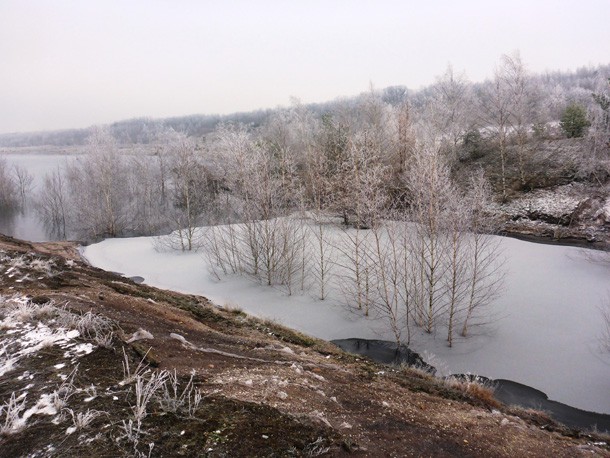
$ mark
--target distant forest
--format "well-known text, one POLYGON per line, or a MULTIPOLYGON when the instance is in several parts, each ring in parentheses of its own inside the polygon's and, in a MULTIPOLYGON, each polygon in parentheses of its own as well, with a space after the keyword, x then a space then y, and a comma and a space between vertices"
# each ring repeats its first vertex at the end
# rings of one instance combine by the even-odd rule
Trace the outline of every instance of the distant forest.
MULTIPOLYGON (((157 119, 143 117, 120 121, 106 126, 119 145, 149 144, 155 142, 160 132, 170 129, 196 139, 204 137, 214 131, 219 124, 243 124, 252 128, 258 128, 285 108, 272 108, 226 115, 206 114, 197 114, 157 119)), ((573 71, 556 71, 539 74, 525 74, 529 90, 534 92, 543 109, 538 109, 537 121, 542 123, 547 122, 558 121, 566 107, 572 103, 591 109, 595 109, 595 100, 590 96, 599 89, 599 80, 610 75, 610 64, 594 67, 583 67, 573 71)), ((49 146, 63 147, 87 145, 87 138, 92 134, 94 126, 87 128, 37 132, 0 134, 0 147, 26 147, 49 146)), ((438 77, 438 81, 417 91, 411 90, 404 86, 392 86, 379 90, 372 90, 381 101, 391 107, 398 107, 406 102, 416 112, 425 109, 437 96, 437 92, 442 86, 447 73, 438 77)), ((371 96, 371 90, 357 96, 337 99, 329 102, 308 104, 304 106, 308 112, 319 118, 340 111, 359 110, 363 100, 371 96)), ((452 77, 459 81, 460 85, 468 85, 470 93, 480 95, 493 92, 494 79, 479 83, 469 83, 464 74, 454 74, 452 69, 448 69, 452 77)), ((476 119, 469 120, 471 129, 479 127, 476 119)))

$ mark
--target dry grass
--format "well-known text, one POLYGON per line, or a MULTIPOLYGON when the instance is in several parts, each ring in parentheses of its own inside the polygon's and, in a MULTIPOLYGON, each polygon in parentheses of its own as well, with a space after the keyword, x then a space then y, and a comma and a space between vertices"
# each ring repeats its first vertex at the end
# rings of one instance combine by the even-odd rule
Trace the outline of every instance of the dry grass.
POLYGON ((493 397, 496 386, 491 382, 486 379, 476 376, 468 376, 456 377, 452 376, 444 379, 444 382, 447 387, 465 394, 469 397, 481 402, 486 406, 496 408, 501 406, 501 403, 493 397))

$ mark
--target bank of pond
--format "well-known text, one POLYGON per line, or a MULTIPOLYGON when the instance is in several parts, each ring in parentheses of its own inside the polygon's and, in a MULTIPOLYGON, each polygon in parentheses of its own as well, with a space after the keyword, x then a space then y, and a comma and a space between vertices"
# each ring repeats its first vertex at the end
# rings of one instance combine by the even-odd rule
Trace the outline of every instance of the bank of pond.
MULTIPOLYGON (((527 409, 535 409, 545 413, 555 420, 571 428, 587 431, 592 431, 610 433, 610 415, 591 412, 575 408, 560 402, 550 400, 544 392, 520 383, 511 380, 501 379, 490 379, 483 376, 471 374, 452 374, 444 377, 473 380, 493 390, 494 397, 499 401, 505 404, 518 406, 527 409)), ((379 363, 390 365, 405 365, 412 366, 425 371, 432 375, 436 374, 436 368, 425 362, 421 356, 404 345, 397 345, 393 342, 371 339, 350 338, 330 341, 346 352, 363 356, 379 363)))

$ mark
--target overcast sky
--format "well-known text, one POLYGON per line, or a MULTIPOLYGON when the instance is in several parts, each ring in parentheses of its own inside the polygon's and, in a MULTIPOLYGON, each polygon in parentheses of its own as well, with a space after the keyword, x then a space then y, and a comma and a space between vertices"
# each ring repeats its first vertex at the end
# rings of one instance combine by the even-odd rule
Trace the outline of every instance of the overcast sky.
POLYGON ((401 84, 413 89, 432 83, 450 64, 476 82, 490 77, 501 55, 518 49, 530 71, 575 69, 580 66, 610 63, 610 0, 514 0, 499 2, 487 0, 352 1, 328 0, 86 0, 0 0, 0 133, 82 127, 136 117, 160 117, 204 113, 227 113, 289 104, 291 95, 308 104, 361 93, 372 84, 377 88, 401 84))

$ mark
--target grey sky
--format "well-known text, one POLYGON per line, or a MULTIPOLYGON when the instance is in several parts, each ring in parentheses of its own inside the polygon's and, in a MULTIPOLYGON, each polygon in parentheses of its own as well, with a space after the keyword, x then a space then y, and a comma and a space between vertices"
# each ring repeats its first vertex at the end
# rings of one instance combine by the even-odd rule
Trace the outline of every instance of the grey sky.
POLYGON ((289 104, 291 95, 309 103, 365 92, 371 81, 376 88, 402 84, 414 89, 430 83, 445 70, 448 62, 475 82, 490 77, 501 54, 518 49, 530 71, 563 70, 610 62, 610 0, 515 0, 500 2, 487 0, 353 1, 325 0, 209 1, 181 0, 0 0, 0 133, 89 126, 139 116, 159 117, 203 113, 227 113, 289 104))

